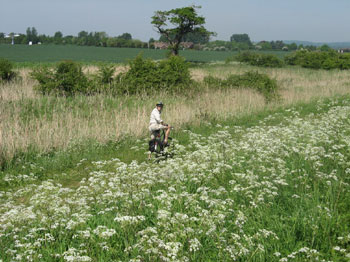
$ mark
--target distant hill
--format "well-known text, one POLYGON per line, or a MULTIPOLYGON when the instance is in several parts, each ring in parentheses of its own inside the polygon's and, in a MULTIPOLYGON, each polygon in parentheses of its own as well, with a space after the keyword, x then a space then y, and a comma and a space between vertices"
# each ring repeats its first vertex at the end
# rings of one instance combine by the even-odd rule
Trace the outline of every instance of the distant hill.
POLYGON ((326 44, 331 47, 335 49, 344 48, 350 48, 350 42, 312 42, 308 41, 292 40, 283 40, 284 43, 288 44, 295 43, 298 45, 303 44, 301 45, 307 46, 305 45, 321 46, 325 44, 326 44))

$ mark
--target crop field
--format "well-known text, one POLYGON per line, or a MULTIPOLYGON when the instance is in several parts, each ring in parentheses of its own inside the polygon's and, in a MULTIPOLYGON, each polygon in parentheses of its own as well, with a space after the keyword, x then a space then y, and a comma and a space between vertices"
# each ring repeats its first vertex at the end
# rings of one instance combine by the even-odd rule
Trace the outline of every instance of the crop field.
MULTIPOLYGON (((155 60, 162 59, 166 56, 167 51, 165 50, 137 49, 139 48, 112 48, 98 47, 51 45, 37 45, 33 46, 23 45, 6 45, 2 44, 0 47, 0 57, 5 58, 23 65, 37 63, 48 63, 57 62, 63 60, 70 60, 88 63, 102 62, 119 63, 123 63, 131 59, 135 58, 138 54, 143 53, 144 57, 150 58, 155 60)), ((204 51, 184 50, 179 53, 189 61, 196 62, 203 62, 224 61, 229 57, 235 54, 237 52, 223 51, 204 51)), ((289 53, 280 51, 281 52, 271 52, 281 57, 289 53)))
MULTIPOLYGON (((190 139, 186 144, 175 141, 174 158, 158 162, 132 161, 129 165, 115 158, 88 161, 82 158, 72 169, 53 175, 51 179, 40 180, 33 172, 6 176, 2 179, 8 186, 0 192, 0 261, 220 261, 350 261, 350 226, 349 222, 350 206, 350 120, 350 96, 314 101, 311 112, 305 113, 305 107, 292 107, 272 113, 250 126, 225 123, 213 125, 209 122, 205 124, 211 132, 206 135, 189 130, 184 131, 190 139), (81 178, 74 183, 62 184, 69 176, 77 175, 81 178)), ((145 151, 147 140, 139 140, 131 150, 135 152, 145 151)), ((31 163, 33 170, 42 168, 31 163)))

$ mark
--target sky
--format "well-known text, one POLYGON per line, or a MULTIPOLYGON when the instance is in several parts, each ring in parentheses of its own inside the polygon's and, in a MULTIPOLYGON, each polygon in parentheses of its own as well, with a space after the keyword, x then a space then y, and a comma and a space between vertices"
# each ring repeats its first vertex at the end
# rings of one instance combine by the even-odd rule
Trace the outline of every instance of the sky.
POLYGON ((8 33, 12 32, 19 33, 25 33, 28 27, 35 27, 39 34, 54 35, 55 32, 60 31, 65 35, 76 35, 82 30, 90 32, 103 31, 110 36, 117 36, 127 32, 131 34, 133 38, 147 41, 152 37, 158 40, 159 36, 151 24, 151 18, 155 11, 159 10, 163 11, 191 5, 200 5, 199 14, 206 18, 205 27, 210 31, 216 32, 217 36, 212 40, 229 40, 232 34, 247 33, 253 41, 270 40, 298 40, 318 42, 341 42, 350 41, 350 0, 215 0, 194 0, 190 1, 184 0, 0 0, 0 32, 8 33))

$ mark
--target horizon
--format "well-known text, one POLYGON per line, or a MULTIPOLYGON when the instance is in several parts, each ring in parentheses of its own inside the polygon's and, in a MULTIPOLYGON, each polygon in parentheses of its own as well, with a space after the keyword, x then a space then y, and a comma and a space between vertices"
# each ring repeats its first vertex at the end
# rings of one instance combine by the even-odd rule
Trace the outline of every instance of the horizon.
POLYGON ((278 0, 271 0, 267 3, 262 3, 258 0, 251 0, 243 2, 224 0, 214 3, 207 0, 195 0, 191 1, 179 0, 175 3, 168 0, 153 0, 147 3, 141 0, 132 0, 115 2, 111 0, 98 1, 94 0, 76 0, 72 1, 64 0, 57 2, 50 0, 35 0, 28 2, 21 0, 0 0, 1 5, 11 11, 3 12, 0 18, 0 32, 7 33, 24 33, 28 27, 35 27, 39 34, 52 35, 59 30, 64 35, 78 35, 79 31, 96 32, 105 32, 110 36, 117 36, 126 32, 131 34, 133 38, 147 42, 150 38, 159 39, 159 35, 151 24, 151 16, 158 10, 165 10, 192 5, 199 5, 203 7, 197 12, 206 18, 205 27, 210 31, 217 32, 217 37, 210 39, 229 41, 232 34, 248 34, 253 42, 266 41, 298 41, 318 43, 335 43, 350 42, 350 37, 346 36, 347 26, 350 22, 350 17, 345 10, 350 10, 350 2, 343 0, 338 0, 336 4, 329 0, 310 0, 306 2, 299 0, 291 2, 282 2, 278 0))
MULTIPOLYGON (((315 44, 333 44, 350 43, 350 39, 349 41, 320 41, 322 42, 316 41, 312 41, 301 39, 296 40, 284 39, 275 39, 265 40, 267 39, 255 40, 251 39, 252 44, 253 43, 258 43, 262 41, 270 41, 268 42, 275 41, 282 41, 286 43, 288 42, 292 43, 305 42, 315 44)), ((64 32, 60 31, 62 33, 63 37, 70 36, 78 36, 78 33, 82 31, 85 31, 89 33, 92 32, 92 33, 97 32, 106 32, 104 31, 97 31, 81 30, 75 34, 65 34, 64 32)), ((146 42, 149 40, 143 40, 135 38, 132 32, 124 32, 119 35, 111 35, 107 34, 108 37, 117 37, 123 34, 124 33, 129 33, 132 35, 132 39, 136 40, 140 40, 146 42)), ((34 27, 38 32, 38 35, 45 35, 50 37, 54 37, 54 33, 52 34, 48 34, 42 33, 34 27)), ((12 33, 26 35, 26 33, 24 32, 10 32, 6 33, 0 31, 0 33, 5 33, 5 35, 8 35, 12 33)), ((209 41, 230 41, 230 39, 214 39, 211 37, 209 41)), ((159 37, 160 39, 160 34, 155 40, 158 41, 159 37)), ((25 32, 28 29, 26 28, 25 32)), ((250 37, 249 33, 248 36, 250 37)), ((152 37, 148 38, 151 39, 152 37)), ((28 27, 31 28, 33 27, 28 27)))

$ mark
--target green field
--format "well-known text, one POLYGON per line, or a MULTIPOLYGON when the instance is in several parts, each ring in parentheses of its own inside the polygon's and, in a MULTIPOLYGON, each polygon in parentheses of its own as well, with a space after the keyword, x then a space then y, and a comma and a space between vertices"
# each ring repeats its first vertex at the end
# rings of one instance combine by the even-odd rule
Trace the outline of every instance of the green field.
MULTIPOLYGON (((141 53, 146 57, 157 60, 162 59, 166 56, 167 51, 165 50, 142 49, 136 48, 116 48, 96 47, 61 45, 37 45, 33 46, 23 45, 4 45, 0 45, 0 57, 8 59, 14 62, 23 63, 50 63, 65 60, 70 60, 88 63, 101 62, 122 63, 126 62, 141 53)), ((180 52, 180 55, 184 56, 188 61, 197 62, 205 62, 222 61, 238 52, 224 51, 205 51, 185 50, 180 52)), ((275 54, 281 58, 289 52, 279 52, 265 52, 275 54)))

